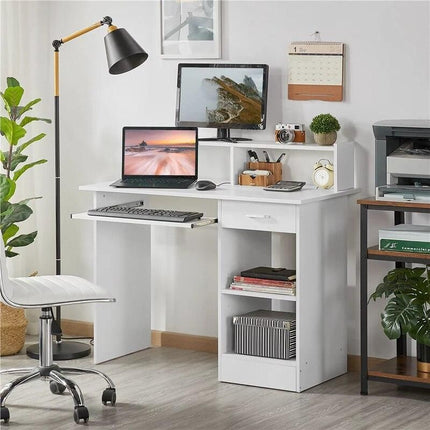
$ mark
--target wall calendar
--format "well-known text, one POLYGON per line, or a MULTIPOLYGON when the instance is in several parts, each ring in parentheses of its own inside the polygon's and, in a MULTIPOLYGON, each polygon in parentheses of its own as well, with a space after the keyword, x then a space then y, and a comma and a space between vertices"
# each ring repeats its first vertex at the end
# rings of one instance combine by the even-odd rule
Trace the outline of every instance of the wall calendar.
POLYGON ((288 99, 295 100, 310 100, 343 101, 343 74, 344 52, 344 44, 340 42, 325 42, 317 41, 315 42, 292 42, 289 47, 288 66, 288 99))

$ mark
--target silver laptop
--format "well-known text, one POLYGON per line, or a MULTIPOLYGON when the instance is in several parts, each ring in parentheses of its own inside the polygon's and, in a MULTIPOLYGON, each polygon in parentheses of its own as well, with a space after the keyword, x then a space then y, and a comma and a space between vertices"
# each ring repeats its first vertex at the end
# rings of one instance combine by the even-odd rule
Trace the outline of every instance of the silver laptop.
POLYGON ((122 144, 122 178, 110 185, 115 187, 136 188, 187 188, 197 180, 198 170, 198 132, 196 127, 130 127, 123 127, 122 144))

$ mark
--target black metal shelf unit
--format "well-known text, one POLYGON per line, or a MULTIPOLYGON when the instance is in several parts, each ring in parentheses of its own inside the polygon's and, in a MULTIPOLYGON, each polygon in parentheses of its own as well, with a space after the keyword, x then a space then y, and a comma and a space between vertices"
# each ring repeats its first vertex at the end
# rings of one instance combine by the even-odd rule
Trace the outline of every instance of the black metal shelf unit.
POLYGON ((368 198, 357 201, 360 206, 360 323, 361 345, 361 394, 368 394, 368 381, 372 380, 425 388, 430 388, 430 375, 421 375, 416 369, 416 359, 407 356, 406 337, 404 336, 397 340, 397 356, 391 360, 387 360, 378 365, 375 369, 369 370, 368 365, 368 326, 367 321, 368 303, 368 260, 376 260, 393 261, 396 267, 404 267, 405 263, 411 263, 430 264, 430 254, 418 254, 399 252, 380 251, 377 247, 368 247, 368 210, 394 212, 394 225, 404 223, 406 212, 421 213, 430 213, 430 203, 392 202, 368 198))

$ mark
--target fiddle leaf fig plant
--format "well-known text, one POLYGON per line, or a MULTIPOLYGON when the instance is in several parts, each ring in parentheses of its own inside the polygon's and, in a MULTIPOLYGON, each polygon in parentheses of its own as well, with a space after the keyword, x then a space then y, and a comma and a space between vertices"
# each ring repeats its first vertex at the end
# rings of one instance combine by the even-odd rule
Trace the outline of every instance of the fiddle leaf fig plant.
POLYGON ((45 159, 34 161, 29 161, 29 156, 23 152, 33 143, 42 140, 47 134, 41 133, 27 140, 23 141, 27 134, 26 126, 35 121, 40 121, 51 123, 49 119, 26 115, 41 99, 37 98, 21 106, 24 90, 16 79, 8 76, 6 89, 0 93, 7 116, 0 116, 0 133, 1 137, 0 160, 3 170, 0 174, 0 227, 6 250, 6 256, 11 257, 18 255, 13 249, 31 244, 37 235, 37 231, 19 234, 20 228, 17 224, 29 218, 34 211, 28 206, 28 202, 42 197, 32 197, 16 202, 10 201, 15 193, 18 179, 29 169, 37 165, 47 163, 45 159))
POLYGON ((430 264, 423 268, 397 268, 389 271, 382 281, 377 287, 374 293, 370 296, 369 301, 384 296, 389 299, 381 316, 381 322, 384 332, 389 339, 397 339, 403 334, 408 334, 418 342, 424 345, 430 346, 430 264))

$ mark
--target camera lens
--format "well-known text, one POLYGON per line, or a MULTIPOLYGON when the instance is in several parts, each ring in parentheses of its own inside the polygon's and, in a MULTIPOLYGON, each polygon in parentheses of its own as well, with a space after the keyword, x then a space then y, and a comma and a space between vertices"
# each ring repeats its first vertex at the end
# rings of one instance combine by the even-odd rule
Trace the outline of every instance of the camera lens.
POLYGON ((277 131, 277 141, 280 143, 286 143, 291 142, 293 141, 295 136, 294 131, 286 129, 282 129, 277 131))

